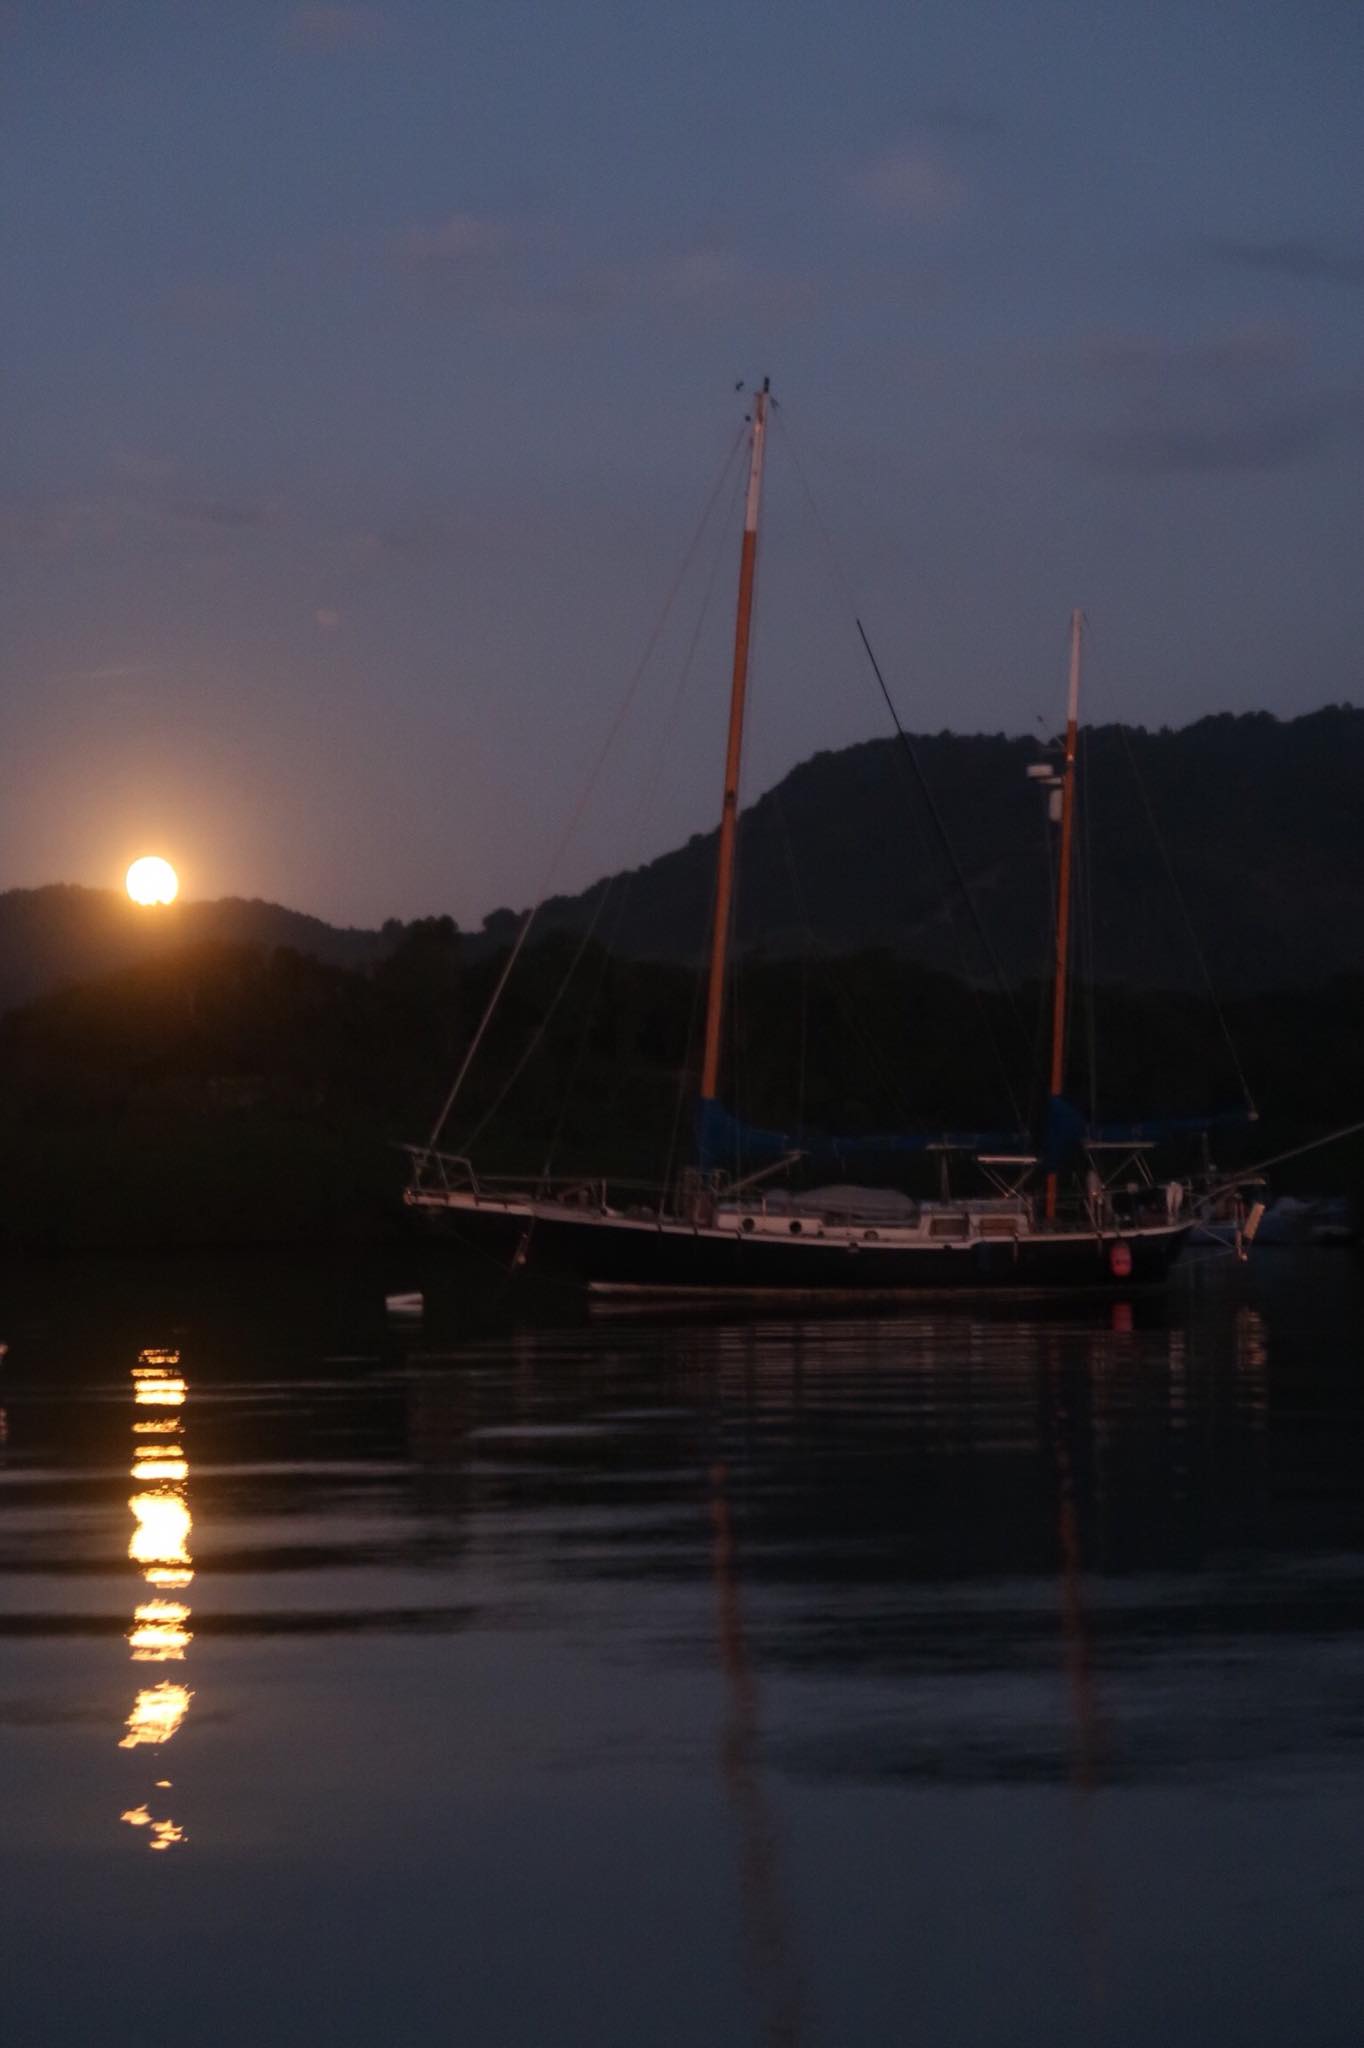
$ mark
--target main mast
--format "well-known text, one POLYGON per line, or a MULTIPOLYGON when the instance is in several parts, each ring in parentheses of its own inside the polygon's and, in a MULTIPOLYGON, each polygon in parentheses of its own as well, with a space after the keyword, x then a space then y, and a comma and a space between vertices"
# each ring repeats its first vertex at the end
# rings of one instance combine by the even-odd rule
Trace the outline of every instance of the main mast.
MULTIPOLYGON (((1061 831, 1057 889, 1056 942, 1049 1096, 1053 1102, 1063 1094, 1065 1069, 1074 815, 1082 622, 1082 613, 1077 607, 1071 615, 1067 720, 1062 785, 1061 831)), ((1045 1213, 1048 1220, 1056 1217, 1058 1177, 1054 1170, 1047 1174, 1045 1190, 1045 1213)))
POLYGON ((756 395, 752 417, 751 455, 742 544, 733 661, 730 713, 719 842, 701 1086, 702 1102, 716 1100, 718 1091, 725 990, 732 909, 738 799, 755 577, 757 539, 770 382, 767 378, 756 395))

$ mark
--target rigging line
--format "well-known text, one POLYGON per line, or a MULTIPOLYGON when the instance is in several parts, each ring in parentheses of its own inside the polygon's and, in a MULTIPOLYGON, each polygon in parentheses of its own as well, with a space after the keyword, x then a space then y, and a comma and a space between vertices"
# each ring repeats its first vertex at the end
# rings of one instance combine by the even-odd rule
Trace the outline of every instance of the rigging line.
POLYGON ((947 858, 959 891, 966 906, 978 941, 1014 1024, 1021 1038, 1026 1038, 1013 993, 977 910, 967 880, 923 771, 917 752, 899 717, 862 621, 857 617, 855 623, 869 662, 893 722, 898 739, 909 760, 943 851, 947 858))
MULTIPOLYGON (((946 856, 980 944, 1020 1043, 1026 1044, 1027 1037, 1012 989, 1007 984, 1000 964, 977 911, 967 881, 928 784, 915 747, 901 723, 862 621, 856 617, 854 621, 876 680, 890 714, 900 745, 909 761, 941 847, 946 856)), ((981 993, 968 979, 1015 1117, 1023 1121, 1006 1060, 981 999, 981 993)))
MULTIPOLYGON (((701 601, 653 761, 632 820, 629 837, 636 846, 644 814, 650 809, 662 776, 666 756, 692 676, 698 647, 709 614, 719 569, 731 538, 729 531, 745 479, 741 464, 736 468, 728 506, 721 521, 701 601)), ((588 1006, 569 1083, 563 1093, 559 1115, 549 1142, 542 1173, 546 1179, 561 1137, 568 1104, 585 1052, 591 1025, 601 994, 611 954, 615 951, 639 868, 609 878, 599 907, 602 912, 617 883, 621 882, 610 940, 588 1006)), ((580 948, 568 972, 568 979, 575 973, 584 949, 580 948)), ((527 1051, 528 1058, 542 1033, 527 1051)))
MULTIPOLYGON (((944 852, 1020 1044, 1027 1045, 1027 1034, 1018 1011, 1016 1000, 981 922, 970 890, 912 742, 901 724, 867 634, 858 615, 848 580, 783 416, 779 410, 777 418, 812 517, 824 543, 831 575, 851 613, 863 646, 936 833, 939 848, 944 852)), ((1023 1123, 1016 1090, 985 1000, 973 977, 967 947, 958 922, 949 919, 959 958, 961 976, 970 992, 981 1025, 1000 1074, 1016 1122, 1023 1123)), ((922 846, 923 838, 917 814, 913 820, 922 846)))
POLYGON ((804 1129, 807 1059, 809 988, 809 960, 814 951, 814 933, 794 854, 794 848, 784 807, 776 790, 773 795, 795 908, 804 931, 805 947, 801 957, 801 1001, 799 1021, 796 1130, 804 1129))
POLYGON ((824 542, 834 579, 853 617, 854 623, 903 750, 907 755, 942 851, 945 855, 985 959, 995 980, 1020 1038, 1026 1044, 1026 1036, 1011 989, 978 912, 966 878, 912 742, 899 717, 857 609, 857 605, 828 528, 820 512, 781 408, 776 416, 811 513, 824 542))
POLYGON ((1254 1114, 1256 1105, 1220 1000, 1195 926, 1135 757, 1126 725, 1120 722, 1117 727, 1122 747, 1173 896, 1183 920, 1215 1018, 1232 1064, 1247 1109, 1254 1114))
POLYGON ((746 420, 738 429, 704 507, 695 532, 606 735, 583 792, 551 856, 540 893, 526 915, 428 1139, 428 1149, 435 1149, 548 891, 555 872, 584 815, 608 757, 635 698, 730 471, 746 439, 748 430, 746 420))
MULTIPOLYGON (((553 1016, 578 970, 621 878, 617 873, 606 880, 579 944, 556 991, 509 1077, 463 1146, 469 1153, 489 1123, 494 1119, 544 1039, 553 1016)), ((637 806, 629 837, 635 842, 641 822, 661 775, 664 753, 678 717, 692 669, 699 639, 709 608, 719 564, 728 535, 722 522, 697 618, 656 753, 651 774, 637 806)), ((573 1071, 576 1078, 605 973, 604 966, 584 1023, 579 1052, 573 1071)), ((613 936, 618 936, 634 875, 626 873, 618 904, 613 936)), ((541 1175, 547 1177, 552 1156, 557 1147, 566 1108, 564 1100, 541 1175)), ((732 515, 743 478, 742 468, 737 466, 727 514, 732 515)))
POLYGON ((464 1141, 462 1152, 469 1154, 488 1125, 496 1116, 542 1042, 561 1001, 566 994, 579 965, 592 941, 611 894, 614 877, 602 891, 573 956, 553 995, 542 1013, 536 1028, 506 1080, 477 1124, 464 1141))
POLYGON ((1364 1132, 1364 1118, 1331 1132, 1322 1137, 1268 1158, 1225 1178, 1208 1189, 1201 1199, 1205 1202, 1272 1167, 1282 1164, 1324 1147, 1364 1132))
MULTIPOLYGON (((559 1112, 545 1150, 541 1170, 541 1186, 548 1184, 570 1104, 576 1093, 579 1076, 587 1053, 593 1022, 612 960, 612 944, 603 945, 595 986, 585 1008, 584 1019, 572 1065, 560 1094, 559 1112)), ((613 942, 618 938, 623 907, 623 896, 617 906, 617 914, 611 937, 613 942)), ((582 956, 583 947, 576 956, 570 973, 575 970, 582 956)))
POLYGON ((679 1073, 659 1208, 660 1216, 672 1183, 682 1115, 692 1079, 692 1064, 698 1033, 703 983, 702 974, 698 971, 692 975, 692 997, 688 1025, 679 1073))
POLYGON ((806 1116, 809 990, 809 957, 807 952, 801 959, 801 999, 798 1053, 797 1094, 798 1128, 803 1128, 806 1116))
POLYGON ((1090 1121, 1098 1122, 1098 1065, 1096 1016, 1097 998, 1092 841, 1093 808, 1090 798, 1089 765, 1089 727, 1083 726, 1080 735, 1080 779, 1079 788, 1083 853, 1080 876, 1080 905, 1087 978, 1085 984, 1090 1121))
MULTIPOLYGON (((1029 1072, 1037 1077, 1033 1092, 1037 1101, 1039 1119, 1045 1118, 1048 1088, 1045 1054, 1050 1017, 1052 990, 1044 964, 1038 975, 1038 998, 1029 1072)), ((1044 806, 1040 812, 1043 847, 1043 871, 1045 875, 1049 916, 1049 956, 1054 957, 1058 903, 1058 886, 1051 825, 1047 810, 1044 806)))

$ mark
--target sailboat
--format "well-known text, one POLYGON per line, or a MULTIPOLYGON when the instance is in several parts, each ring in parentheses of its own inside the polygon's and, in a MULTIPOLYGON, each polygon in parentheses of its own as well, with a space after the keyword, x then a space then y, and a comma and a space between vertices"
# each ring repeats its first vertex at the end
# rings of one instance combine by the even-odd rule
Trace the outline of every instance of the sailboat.
MULTIPOLYGON (((1206 1123, 1089 1126, 1065 1098, 1082 614, 1071 616, 1066 734, 1058 759, 1029 770, 1043 783, 1059 833, 1048 1112, 1040 1139, 1022 1131, 877 1135, 850 1139, 752 1128, 732 1117, 721 1096, 722 1050, 731 937, 739 795, 760 516, 771 394, 766 380, 752 405, 727 736, 693 1163, 676 1183, 646 1199, 598 1180, 516 1182, 479 1174, 472 1159, 439 1149, 443 1116, 426 1144, 411 1146, 406 1204, 423 1217, 481 1246, 507 1265, 572 1276, 598 1297, 780 1300, 895 1297, 931 1290, 1127 1287, 1164 1278, 1195 1224, 1190 1184, 1156 1180, 1150 1154, 1161 1140, 1206 1123), (948 1190, 948 1162, 970 1161, 977 1192, 917 1201, 893 1188, 833 1184, 793 1194, 779 1179, 808 1176, 829 1159, 843 1174, 859 1158, 938 1154, 948 1190)), ((486 1014, 460 1069, 465 1073, 488 1020, 486 1014)), ((515 957, 514 952, 493 995, 495 1004, 515 957)))

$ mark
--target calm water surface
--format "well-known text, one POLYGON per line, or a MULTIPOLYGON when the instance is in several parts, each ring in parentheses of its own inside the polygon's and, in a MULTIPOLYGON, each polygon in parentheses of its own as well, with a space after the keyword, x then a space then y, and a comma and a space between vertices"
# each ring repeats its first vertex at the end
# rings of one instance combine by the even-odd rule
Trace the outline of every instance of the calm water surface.
POLYGON ((1364 1871, 1364 1286, 1350 1255, 1264 1255, 1248 1275, 1213 1267, 1155 1306, 927 1311, 897 1320, 512 1327, 448 1301, 418 1334, 384 1328, 381 1271, 237 1265, 116 1272, 77 1265, 5 1280, 0 1465, 0 1894, 5 1902, 0 2031, 17 2048, 46 2043, 699 2044, 1357 2043, 1364 1871))

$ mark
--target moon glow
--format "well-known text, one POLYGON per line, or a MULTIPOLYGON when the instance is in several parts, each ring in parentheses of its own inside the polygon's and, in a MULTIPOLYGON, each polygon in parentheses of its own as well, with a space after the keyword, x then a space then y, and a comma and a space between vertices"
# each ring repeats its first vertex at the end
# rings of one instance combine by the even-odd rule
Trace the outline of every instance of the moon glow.
POLYGON ((143 856, 134 861, 126 872, 125 884, 128 895, 134 903, 145 906, 171 903, 178 894, 179 884, 176 872, 169 862, 159 856, 143 856))

